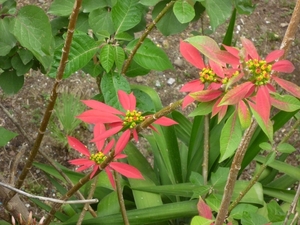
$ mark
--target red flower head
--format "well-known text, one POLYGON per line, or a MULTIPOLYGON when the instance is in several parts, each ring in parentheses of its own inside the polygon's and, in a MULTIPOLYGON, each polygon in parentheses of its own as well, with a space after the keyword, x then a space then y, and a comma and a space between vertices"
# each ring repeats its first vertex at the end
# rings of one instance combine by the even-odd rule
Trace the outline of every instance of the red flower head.
MULTIPOLYGON (((143 114, 136 110, 136 99, 133 93, 128 94, 122 90, 118 90, 118 96, 119 100, 125 112, 120 111, 112 107, 100 102, 93 100, 86 100, 82 102, 93 109, 85 112, 78 116, 78 118, 85 122, 89 123, 96 124, 96 125, 100 123, 109 125, 110 129, 99 133, 94 131, 94 137, 93 141, 98 141, 103 140, 121 131, 124 131, 122 135, 128 137, 126 144, 128 142, 131 134, 132 134, 135 140, 138 141, 138 135, 136 129, 137 125, 144 121, 146 117, 141 115, 143 114)), ((166 126, 177 124, 175 121, 166 117, 162 117, 153 122, 156 124, 166 126)), ((150 126, 150 128, 155 130, 154 126, 150 126)))
MULTIPOLYGON (((70 146, 86 157, 83 158, 71 160, 68 162, 73 165, 80 166, 75 171, 81 171, 85 170, 89 168, 94 168, 89 178, 93 178, 93 177, 99 169, 102 170, 101 165, 107 157, 107 155, 111 150, 115 144, 115 140, 113 139, 106 145, 103 150, 104 145, 104 141, 99 141, 96 143, 98 152, 91 154, 87 148, 87 147, 83 145, 80 141, 73 137, 68 137, 68 142, 70 146)), ((112 173, 112 169, 119 173, 129 178, 143 179, 142 174, 135 168, 127 164, 119 162, 110 162, 108 166, 104 168, 104 169, 107 174, 113 188, 115 188, 115 184, 114 179, 112 173)), ((121 153, 125 147, 127 143, 124 139, 128 138, 123 136, 118 141, 115 146, 115 150, 114 159, 119 159, 124 158, 127 156, 121 153)), ((105 130, 104 125, 103 125, 102 129, 105 130)))
MULTIPOLYGON (((193 80, 185 84, 180 90, 182 92, 187 92, 191 93, 201 91, 204 89, 205 84, 209 84, 208 89, 216 90, 219 89, 222 84, 224 77, 224 72, 222 67, 218 64, 211 60, 210 59, 208 65, 205 64, 201 55, 199 51, 192 45, 183 41, 180 41, 180 51, 184 58, 190 63, 197 68, 201 70, 199 73, 200 76, 199 79, 193 80)), ((188 94, 184 99, 182 106, 184 108, 189 104, 196 100, 188 94)))

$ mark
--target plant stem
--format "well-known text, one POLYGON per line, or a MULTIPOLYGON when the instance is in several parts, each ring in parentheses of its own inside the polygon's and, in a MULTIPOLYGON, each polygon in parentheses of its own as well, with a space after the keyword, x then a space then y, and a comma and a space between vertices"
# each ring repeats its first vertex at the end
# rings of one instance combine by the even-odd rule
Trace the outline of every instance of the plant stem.
POLYGON ((205 186, 207 184, 208 174, 209 155, 209 115, 206 115, 204 118, 204 144, 203 161, 202 168, 203 182, 205 186))
MULTIPOLYGON (((74 6, 73 11, 70 18, 66 40, 62 51, 62 55, 55 82, 52 91, 49 102, 42 121, 39 129, 38 134, 27 161, 24 168, 23 168, 22 172, 17 181, 15 186, 18 190, 21 187, 31 167, 40 147, 43 138, 50 118, 58 95, 57 90, 59 84, 62 79, 68 58, 75 26, 81 5, 82 0, 76 0, 74 6)), ((13 197, 17 193, 14 191, 9 192, 9 199, 13 197)))
MULTIPOLYGON (((86 199, 92 199, 93 196, 96 189, 97 184, 99 177, 99 175, 97 175, 94 180, 91 186, 91 188, 89 192, 88 198, 86 199)), ((83 220, 87 210, 88 210, 90 205, 89 204, 85 204, 83 209, 78 220, 76 225, 81 225, 81 224, 83 220)), ((96 213, 91 215, 94 217, 97 217, 97 214, 96 213)))
POLYGON ((122 69, 121 74, 123 74, 124 75, 128 69, 130 64, 133 59, 134 56, 139 48, 142 44, 145 39, 149 34, 151 31, 159 21, 165 14, 173 5, 176 2, 174 1, 169 1, 171 2, 167 3, 165 7, 158 15, 153 21, 153 22, 148 25, 145 31, 142 35, 132 51, 128 57, 128 58, 122 69))
POLYGON ((119 173, 114 172, 115 181, 116 185, 116 189, 118 198, 118 200, 120 207, 121 212, 124 224, 125 225, 130 225, 126 211, 124 200, 122 192, 121 179, 121 177, 119 173))
POLYGON ((239 169, 240 171, 242 161, 248 147, 250 140, 254 133, 257 126, 257 122, 256 122, 253 117, 250 125, 245 132, 242 139, 240 144, 236 152, 232 162, 227 182, 224 189, 224 193, 221 204, 219 213, 218 214, 215 223, 215 225, 221 225, 223 224, 228 212, 228 208, 233 193, 234 187, 238 175, 239 169))

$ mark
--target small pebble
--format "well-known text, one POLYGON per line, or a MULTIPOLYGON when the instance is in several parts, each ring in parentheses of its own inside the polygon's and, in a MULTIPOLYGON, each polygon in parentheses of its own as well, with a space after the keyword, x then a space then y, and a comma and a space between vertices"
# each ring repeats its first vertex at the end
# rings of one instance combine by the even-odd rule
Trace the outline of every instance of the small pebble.
POLYGON ((160 81, 156 80, 155 85, 157 87, 161 87, 160 81))
POLYGON ((183 65, 183 60, 179 58, 175 60, 174 63, 175 66, 182 67, 183 65))
POLYGON ((173 78, 169 78, 167 82, 167 84, 171 86, 171 85, 175 83, 175 79, 173 78))

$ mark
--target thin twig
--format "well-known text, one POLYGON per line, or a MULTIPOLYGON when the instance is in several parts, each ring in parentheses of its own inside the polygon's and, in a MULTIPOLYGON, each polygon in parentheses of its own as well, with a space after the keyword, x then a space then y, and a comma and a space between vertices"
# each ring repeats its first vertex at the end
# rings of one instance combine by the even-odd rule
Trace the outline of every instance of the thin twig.
MULTIPOLYGON (((94 180, 91 186, 91 188, 88 195, 87 199, 91 199, 93 196, 96 189, 97 184, 99 177, 99 175, 97 175, 94 180)), ((81 224, 83 220, 87 210, 88 210, 89 204, 85 204, 81 213, 78 220, 76 225, 81 225, 81 224)), ((96 214, 94 215, 93 216, 93 217, 97 217, 97 214, 96 214)))
POLYGON ((122 192, 121 179, 121 175, 115 172, 114 173, 115 181, 116 184, 116 188, 118 200, 120 207, 123 220, 124 224, 125 225, 130 225, 126 211, 125 204, 122 192))
POLYGON ((69 204, 88 203, 97 203, 98 199, 79 200, 75 200, 67 201, 56 199, 40 196, 33 195, 26 192, 10 186, 10 185, 0 182, 0 185, 6 188, 14 191, 18 193, 28 197, 31 198, 40 199, 38 200, 54 202, 64 204, 66 203, 69 204))
POLYGON ((150 32, 155 26, 159 21, 165 14, 173 5, 176 2, 174 1, 169 1, 171 2, 167 3, 165 7, 158 15, 153 21, 153 22, 148 25, 145 31, 142 35, 132 51, 129 56, 124 65, 122 69, 121 74, 125 74, 128 69, 130 64, 133 59, 134 56, 141 45, 150 32))
POLYGON ((287 223, 291 214, 295 214, 296 212, 296 208, 299 200, 300 194, 300 183, 298 183, 298 186, 297 191, 292 202, 290 206, 290 208, 285 218, 285 220, 283 224, 283 225, 287 225, 287 223))

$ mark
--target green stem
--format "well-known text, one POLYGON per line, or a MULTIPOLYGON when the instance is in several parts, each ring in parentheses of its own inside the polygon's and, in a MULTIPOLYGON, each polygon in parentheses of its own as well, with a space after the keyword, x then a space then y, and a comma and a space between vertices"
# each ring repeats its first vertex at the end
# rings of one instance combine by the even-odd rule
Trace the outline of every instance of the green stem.
POLYGON ((130 64, 133 59, 134 56, 139 48, 142 44, 145 39, 149 34, 151 31, 159 21, 165 14, 173 5, 176 2, 174 1, 169 1, 171 2, 167 3, 165 7, 158 15, 153 21, 153 22, 148 25, 145 31, 142 35, 139 40, 130 54, 123 67, 121 73, 122 74, 124 75, 128 69, 130 64))
POLYGON ((209 155, 209 115, 206 115, 204 118, 204 146, 203 157, 202 172, 204 185, 206 185, 207 184, 208 174, 209 155))

